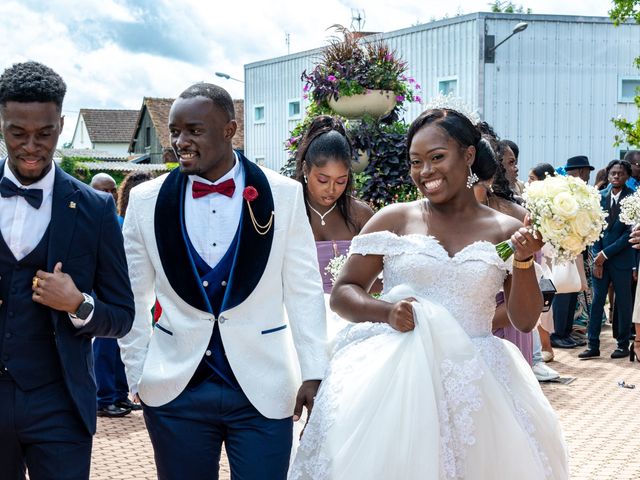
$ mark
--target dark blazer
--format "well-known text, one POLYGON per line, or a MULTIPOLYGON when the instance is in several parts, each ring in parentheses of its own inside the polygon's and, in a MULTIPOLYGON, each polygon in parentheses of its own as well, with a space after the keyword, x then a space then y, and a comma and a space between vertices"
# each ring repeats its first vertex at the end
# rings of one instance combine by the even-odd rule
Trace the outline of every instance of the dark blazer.
MULTIPOLYGON (((113 198, 109 195, 98 192, 72 177, 56 166, 47 261, 47 270, 52 271, 56 262, 62 262, 62 271, 70 275, 79 290, 94 295, 95 307, 92 319, 80 330, 73 325, 66 312, 49 310, 56 337, 57 349, 69 394, 87 430, 93 435, 96 428, 96 388, 93 370, 92 337, 123 337, 131 328, 134 315, 134 303, 128 273, 121 230, 117 218, 113 198)), ((0 177, 4 167, 4 162, 0 162, 0 177)))
MULTIPOLYGON (((596 241, 592 247, 593 254, 596 255, 602 250, 607 258, 605 265, 611 267, 619 269, 629 269, 636 268, 636 256, 634 251, 629 243, 629 238, 631 227, 623 223, 617 218, 611 218, 611 189, 601 192, 601 207, 610 215, 607 220, 608 225, 605 229, 601 238, 596 241)), ((618 201, 633 193, 631 189, 624 185, 618 201)))

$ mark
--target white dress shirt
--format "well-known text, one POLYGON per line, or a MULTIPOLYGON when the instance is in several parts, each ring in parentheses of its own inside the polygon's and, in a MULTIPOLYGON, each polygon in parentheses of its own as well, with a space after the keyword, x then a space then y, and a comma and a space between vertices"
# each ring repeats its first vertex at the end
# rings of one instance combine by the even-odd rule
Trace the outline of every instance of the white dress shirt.
MULTIPOLYGON (((27 186, 21 184, 10 169, 7 161, 5 161, 3 176, 21 188, 43 189, 43 200, 39 209, 32 207, 24 197, 17 195, 7 198, 0 196, 0 233, 14 256, 19 262, 36 248, 44 235, 51 220, 53 189, 55 178, 55 166, 40 180, 27 186)), ((71 322, 78 328, 82 327, 92 319, 92 313, 85 321, 70 315, 71 322)))
POLYGON ((613 207, 614 203, 618 203, 619 202, 619 198, 621 194, 622 190, 621 190, 616 194, 615 195, 612 191, 611 194, 611 202, 610 207, 613 207))
POLYGON ((232 169, 214 183, 201 177, 193 175, 188 177, 188 184, 185 190, 185 222, 187 234, 196 251, 212 269, 216 266, 230 247, 239 226, 243 203, 243 191, 245 187, 245 174, 243 168, 236 155, 235 163, 232 169), (219 193, 212 193, 194 200, 192 193, 193 182, 198 181, 209 185, 221 183, 231 178, 235 181, 235 191, 231 198, 219 193))
POLYGON ((15 258, 19 261, 28 255, 38 245, 47 229, 51 219, 53 188, 55 177, 55 167, 51 169, 42 179, 26 187, 21 184, 10 169, 6 160, 5 163, 3 176, 21 188, 43 189, 43 200, 39 209, 32 207, 24 197, 18 195, 6 198, 0 196, 0 231, 4 239, 15 258))

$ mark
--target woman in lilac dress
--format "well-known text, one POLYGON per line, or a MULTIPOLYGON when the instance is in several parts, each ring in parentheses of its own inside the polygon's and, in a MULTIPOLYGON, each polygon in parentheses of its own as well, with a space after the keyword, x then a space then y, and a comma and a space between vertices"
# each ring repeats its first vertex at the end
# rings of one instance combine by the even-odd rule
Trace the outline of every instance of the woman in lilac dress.
POLYGON ((351 164, 353 156, 352 149, 341 121, 328 115, 321 115, 313 120, 301 141, 296 158, 296 179, 302 183, 308 215, 316 243, 320 273, 323 279, 324 290, 327 295, 331 292, 333 282, 332 275, 326 268, 331 260, 342 255, 347 255, 352 238, 357 235, 374 213, 369 206, 351 196, 353 178, 351 164))

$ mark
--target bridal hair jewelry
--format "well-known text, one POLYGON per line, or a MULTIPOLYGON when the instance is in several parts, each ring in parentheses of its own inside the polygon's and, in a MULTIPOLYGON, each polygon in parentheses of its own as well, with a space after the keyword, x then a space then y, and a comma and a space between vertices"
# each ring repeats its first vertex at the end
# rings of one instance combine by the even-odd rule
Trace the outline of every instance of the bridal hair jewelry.
POLYGON ((259 224, 256 220, 253 212, 251 206, 251 202, 260 196, 254 186, 247 186, 243 191, 243 197, 246 201, 252 223, 257 233, 261 235, 266 235, 272 227, 273 223, 274 215, 275 211, 272 211, 268 222, 264 225, 259 224))
POLYGON ((317 210, 312 207, 308 201, 307 200, 307 204, 310 209, 321 218, 321 225, 325 227, 326 223, 324 219, 327 215, 333 211, 337 205, 337 202, 333 204, 333 205, 328 211, 323 214, 322 214, 317 210))
POLYGON ((477 183, 479 179, 477 175, 471 170, 471 166, 469 166, 469 174, 467 178, 467 182, 466 185, 468 189, 471 189, 475 183, 477 183))
POLYGON ((480 122, 480 117, 476 110, 472 109, 462 98, 455 96, 451 93, 445 95, 439 94, 433 97, 425 106, 425 110, 438 109, 447 109, 454 110, 465 116, 475 125, 480 122))

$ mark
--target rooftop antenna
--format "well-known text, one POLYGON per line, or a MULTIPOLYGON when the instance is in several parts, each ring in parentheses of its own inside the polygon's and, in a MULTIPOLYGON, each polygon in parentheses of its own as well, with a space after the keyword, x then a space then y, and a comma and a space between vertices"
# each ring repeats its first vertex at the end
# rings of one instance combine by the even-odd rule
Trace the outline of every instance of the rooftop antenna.
POLYGON ((289 56, 290 52, 290 33, 286 32, 285 33, 285 40, 287 47, 287 53, 289 56))
POLYGON ((351 27, 352 31, 361 32, 363 29, 366 22, 366 15, 364 10, 351 9, 352 17, 351 27))

